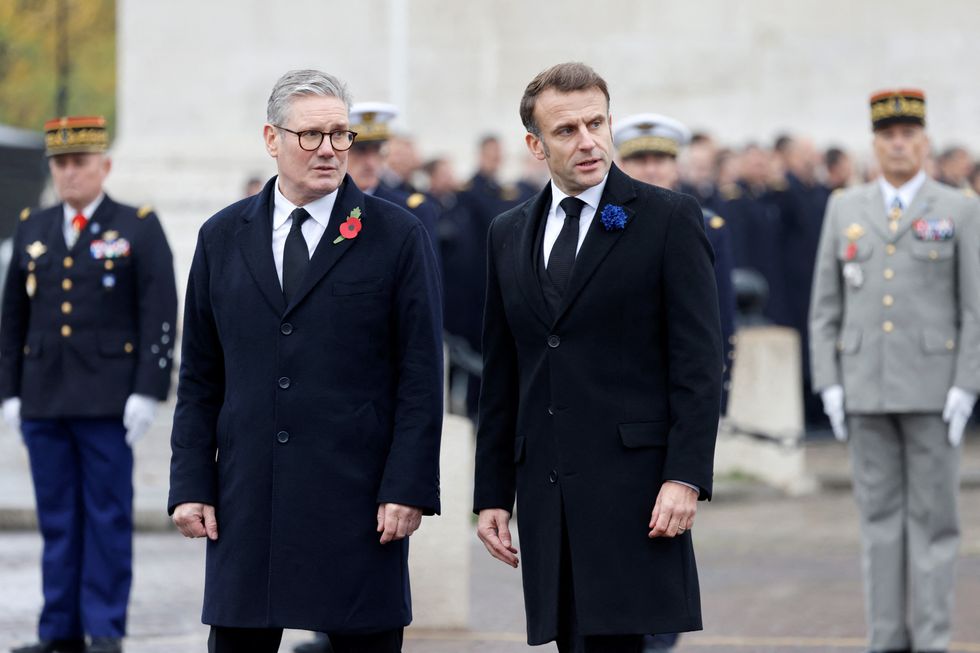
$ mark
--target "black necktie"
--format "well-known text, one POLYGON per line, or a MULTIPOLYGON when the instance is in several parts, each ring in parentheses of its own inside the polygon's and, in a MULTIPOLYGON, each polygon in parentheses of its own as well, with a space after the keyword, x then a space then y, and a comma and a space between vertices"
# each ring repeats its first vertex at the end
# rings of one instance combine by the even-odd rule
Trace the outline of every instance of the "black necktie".
POLYGON ((290 214, 291 226, 285 242, 282 273, 283 291, 287 304, 288 304, 298 289, 304 277, 309 266, 309 250, 301 229, 302 223, 311 217, 305 209, 297 208, 290 214))
POLYGON ((563 294, 569 281, 575 260, 579 237, 579 221, 581 212, 586 203, 578 198, 567 197, 559 203, 565 214, 564 224, 553 246, 548 262, 547 270, 552 282, 559 293, 563 294))

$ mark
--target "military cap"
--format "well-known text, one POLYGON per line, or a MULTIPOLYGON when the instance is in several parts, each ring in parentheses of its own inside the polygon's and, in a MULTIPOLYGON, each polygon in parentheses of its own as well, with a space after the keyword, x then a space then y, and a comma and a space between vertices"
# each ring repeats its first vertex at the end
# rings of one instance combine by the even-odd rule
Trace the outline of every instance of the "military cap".
POLYGON ((913 124, 925 126, 925 96, 923 91, 916 89, 899 89, 897 90, 883 90, 872 95, 870 99, 871 115, 873 131, 899 123, 913 124))
POLYGON ((378 143, 388 140, 391 135, 390 124, 398 115, 398 109, 394 105, 380 102, 363 102, 352 105, 349 115, 351 125, 350 129, 357 133, 355 144, 378 143))
POLYGON ((626 158, 637 154, 650 153, 676 156, 680 148, 687 144, 691 138, 691 131, 682 123, 670 117, 651 113, 631 115, 621 121, 614 123, 613 135, 614 143, 621 157, 626 158))
POLYGON ((98 153, 105 152, 108 148, 108 137, 105 118, 100 116, 67 116, 48 120, 44 125, 45 135, 46 155, 50 157, 62 154, 79 153, 98 153))

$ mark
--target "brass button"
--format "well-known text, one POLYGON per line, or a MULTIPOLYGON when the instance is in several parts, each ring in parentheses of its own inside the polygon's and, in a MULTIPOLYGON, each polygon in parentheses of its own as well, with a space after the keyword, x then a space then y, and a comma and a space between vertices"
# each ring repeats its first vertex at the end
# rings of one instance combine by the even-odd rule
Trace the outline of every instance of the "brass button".
POLYGON ((72 311, 72 306, 70 302, 66 301, 62 303, 61 308, 62 313, 67 315, 71 313, 72 311))
POLYGON ((31 260, 28 264, 28 270, 33 272, 36 268, 36 262, 31 260))
POLYGON ((930 250, 928 255, 931 261, 932 260, 937 260, 938 258, 938 252, 935 250, 930 250))
POLYGON ((892 233, 896 233, 898 229, 898 223, 896 222, 890 222, 889 224, 889 228, 892 233))
POLYGON ((114 262, 111 260, 106 260, 104 266, 106 270, 112 270, 114 267, 114 262))
POLYGON ((894 272, 895 271, 890 268, 886 268, 884 271, 883 275, 886 280, 891 280, 894 276, 894 272))
POLYGON ((947 350, 953 350, 955 346, 955 342, 951 339, 946 341, 945 346, 947 350))
POLYGON ((131 353, 134 351, 134 347, 132 343, 127 341, 124 345, 124 351, 127 353, 131 353))
POLYGON ((894 255, 896 251, 896 249, 895 245, 891 244, 887 244, 885 250, 886 248, 886 254, 890 255, 894 255))
POLYGON ((894 327, 893 323, 890 321, 884 321, 882 329, 883 327, 884 332, 889 333, 893 331, 894 327))
POLYGON ((67 337, 71 336, 72 332, 71 326, 67 325, 63 325, 61 328, 60 332, 63 337, 67 337))
POLYGON ((63 266, 66 268, 70 268, 72 267, 74 262, 72 257, 70 256, 66 256, 63 260, 63 266))
POLYGON ((889 295, 885 295, 883 298, 883 305, 887 307, 893 306, 894 300, 893 296, 889 295))
POLYGON ((71 279, 67 278, 65 278, 62 282, 62 287, 64 291, 68 291, 72 289, 73 284, 71 279))

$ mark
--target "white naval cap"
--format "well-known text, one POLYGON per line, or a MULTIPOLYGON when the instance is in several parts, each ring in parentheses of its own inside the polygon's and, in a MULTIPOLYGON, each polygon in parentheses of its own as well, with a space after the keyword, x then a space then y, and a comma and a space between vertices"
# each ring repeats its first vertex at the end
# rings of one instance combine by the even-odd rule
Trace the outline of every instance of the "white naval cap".
POLYGON ((649 152, 676 156, 680 148, 689 143, 692 135, 691 130, 681 122, 667 116, 651 113, 630 115, 623 120, 614 122, 613 136, 614 144, 622 158, 637 154, 649 152))
POLYGON ((361 102, 352 105, 349 112, 351 130, 357 132, 356 143, 380 142, 389 139, 391 135, 391 124, 399 114, 398 108, 392 104, 380 102, 361 102))

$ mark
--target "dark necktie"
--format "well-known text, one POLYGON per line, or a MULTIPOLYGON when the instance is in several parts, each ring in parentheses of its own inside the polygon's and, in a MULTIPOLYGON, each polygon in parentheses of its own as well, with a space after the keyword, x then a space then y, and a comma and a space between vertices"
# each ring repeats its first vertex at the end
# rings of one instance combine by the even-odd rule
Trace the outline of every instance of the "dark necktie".
POLYGON ((548 263, 547 270, 552 282, 560 294, 564 294, 574 265, 579 237, 579 222, 582 209, 585 205, 585 201, 572 197, 567 197, 559 203, 565 214, 564 224, 553 246, 548 263))
POLYGON ((288 304, 298 289, 304 277, 309 266, 309 250, 301 229, 302 224, 311 217, 305 209, 297 208, 290 214, 291 226, 285 242, 282 273, 283 291, 287 304, 288 304))

